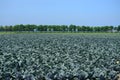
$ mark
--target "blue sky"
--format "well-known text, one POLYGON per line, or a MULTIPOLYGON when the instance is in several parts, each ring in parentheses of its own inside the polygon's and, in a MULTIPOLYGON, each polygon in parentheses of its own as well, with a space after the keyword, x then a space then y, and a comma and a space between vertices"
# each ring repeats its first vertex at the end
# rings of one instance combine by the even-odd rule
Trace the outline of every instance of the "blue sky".
POLYGON ((71 24, 80 25, 99 26, 110 25, 116 26, 120 24, 120 0, 0 0, 0 25, 7 25, 24 24, 35 24, 40 25, 38 24, 55 25, 63 25, 61 24, 69 25, 71 24))

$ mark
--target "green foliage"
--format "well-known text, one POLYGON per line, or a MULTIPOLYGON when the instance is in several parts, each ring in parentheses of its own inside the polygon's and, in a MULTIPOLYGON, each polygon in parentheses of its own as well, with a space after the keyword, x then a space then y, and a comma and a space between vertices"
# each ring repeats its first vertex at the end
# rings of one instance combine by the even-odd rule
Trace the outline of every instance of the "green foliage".
POLYGON ((72 34, 74 33, 68 34, 62 34, 64 33, 58 34, 55 33, 51 34, 44 33, 42 34, 27 34, 21 33, 23 34, 4 34, 0 35, 0 80, 117 80, 115 75, 119 74, 120 68, 120 35, 115 33, 111 33, 105 34, 104 33, 100 34, 95 33, 95 34, 90 33, 86 33, 72 34))
POLYGON ((119 24, 117 30, 120 31, 120 26, 119 24))
POLYGON ((112 32, 114 30, 118 31, 119 33, 120 29, 120 25, 117 26, 119 27, 107 26, 98 26, 94 27, 88 26, 77 26, 72 24, 68 26, 69 25, 40 25, 28 24, 26 25, 21 24, 17 25, 13 25, 15 26, 9 25, 11 26, 0 26, 0 31, 20 31, 18 32, 25 31, 33 31, 34 29, 38 29, 36 30, 43 32, 41 31, 55 32, 55 31, 60 32, 112 32))

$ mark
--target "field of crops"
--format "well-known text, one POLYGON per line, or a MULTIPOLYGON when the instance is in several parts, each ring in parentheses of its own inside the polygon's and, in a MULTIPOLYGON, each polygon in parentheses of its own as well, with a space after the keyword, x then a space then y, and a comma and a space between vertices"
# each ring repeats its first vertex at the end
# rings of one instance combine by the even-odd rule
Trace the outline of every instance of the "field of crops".
POLYGON ((113 80, 117 77, 115 76, 120 73, 120 34, 115 33, 111 34, 104 34, 100 33, 102 34, 1 34, 0 37, 0 80, 113 80))

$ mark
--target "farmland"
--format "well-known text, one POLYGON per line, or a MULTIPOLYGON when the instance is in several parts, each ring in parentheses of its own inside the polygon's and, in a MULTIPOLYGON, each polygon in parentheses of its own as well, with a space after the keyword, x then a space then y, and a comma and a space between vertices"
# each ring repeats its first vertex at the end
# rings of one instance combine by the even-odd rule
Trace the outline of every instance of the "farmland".
POLYGON ((70 33, 72 34, 66 33, 68 34, 62 33, 58 33, 60 34, 54 33, 49 34, 47 33, 33 33, 29 34, 25 33, 21 34, 20 33, 16 34, 14 33, 10 34, 2 33, 4 34, 0 34, 0 80, 11 80, 9 79, 16 80, 67 80, 65 79, 72 80, 87 80, 85 79, 92 80, 113 80, 117 77, 115 76, 120 73, 120 34, 118 33, 80 33, 70 33))

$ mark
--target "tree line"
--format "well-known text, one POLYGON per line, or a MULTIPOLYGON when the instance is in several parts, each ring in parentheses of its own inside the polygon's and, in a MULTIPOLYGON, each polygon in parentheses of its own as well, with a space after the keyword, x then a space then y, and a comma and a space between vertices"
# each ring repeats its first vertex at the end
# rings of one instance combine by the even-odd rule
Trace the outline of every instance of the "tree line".
POLYGON ((35 31, 33 32, 39 31, 44 32, 42 31, 51 32, 57 31, 56 32, 58 31, 59 32, 120 32, 120 25, 116 26, 118 27, 110 26, 93 26, 95 27, 91 26, 82 26, 72 25, 72 24, 68 26, 69 25, 40 25, 26 24, 28 25, 18 24, 20 25, 15 25, 11 26, 13 25, 7 26, 0 26, 0 31, 35 31))

